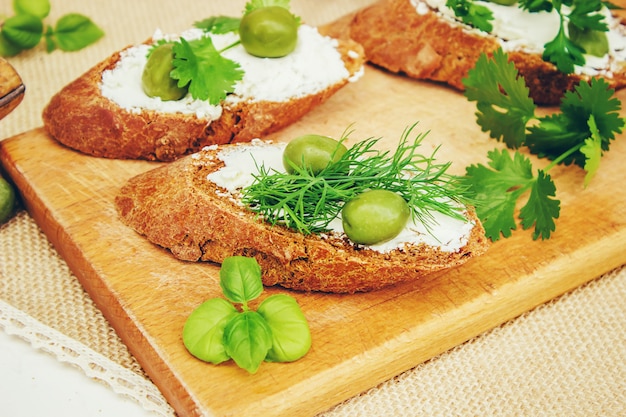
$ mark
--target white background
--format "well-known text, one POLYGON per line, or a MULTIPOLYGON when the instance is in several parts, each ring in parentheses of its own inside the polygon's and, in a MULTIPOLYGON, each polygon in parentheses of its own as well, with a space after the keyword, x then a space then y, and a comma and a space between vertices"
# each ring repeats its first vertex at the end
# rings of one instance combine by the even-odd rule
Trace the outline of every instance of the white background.
POLYGON ((52 355, 34 348, 27 342, 0 329, 0 414, 12 417, 54 416, 75 417, 105 416, 126 417, 154 417, 155 414, 145 410, 135 401, 116 393, 110 388, 90 378, 79 369, 69 364, 60 362, 52 355))

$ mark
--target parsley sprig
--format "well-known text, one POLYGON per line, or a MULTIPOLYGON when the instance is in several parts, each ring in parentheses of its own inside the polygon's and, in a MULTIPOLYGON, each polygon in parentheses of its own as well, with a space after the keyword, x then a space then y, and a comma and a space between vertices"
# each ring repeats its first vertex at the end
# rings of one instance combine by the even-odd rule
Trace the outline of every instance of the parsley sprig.
POLYGON ((479 29, 485 32, 490 33, 493 29, 492 21, 494 20, 493 14, 489 8, 480 4, 481 3, 471 0, 446 0, 446 6, 450 8, 455 12, 455 16, 459 18, 464 23, 479 29))
POLYGON ((536 107, 529 97, 529 92, 523 79, 502 50, 497 50, 490 60, 484 53, 463 81, 466 88, 465 94, 468 99, 477 103, 477 124, 493 138, 503 142, 511 149, 524 147, 539 157, 551 160, 550 164, 534 173, 531 161, 517 150, 512 158, 506 150, 488 152, 488 166, 478 164, 467 167, 465 178, 488 237, 495 241, 502 236, 509 237, 516 226, 514 213, 517 201, 529 192, 528 200, 519 213, 523 229, 534 227, 533 238, 548 239, 556 226, 555 221, 560 215, 560 202, 555 197, 557 188, 547 171, 559 164, 581 166, 586 172, 584 186, 588 185, 598 169, 602 154, 608 150, 617 133, 621 133, 626 121, 618 114, 622 104, 613 96, 614 91, 603 79, 594 79, 589 82, 582 82, 572 91, 565 93, 560 106, 560 113, 540 117, 535 114, 536 107))
POLYGON ((579 31, 595 31, 604 32, 608 31, 608 26, 604 20, 604 16, 598 13, 603 7, 605 2, 601 0, 587 0, 583 1, 577 0, 520 0, 520 7, 532 12, 544 10, 548 11, 555 10, 559 16, 559 30, 555 38, 544 45, 543 59, 554 64, 562 72, 568 74, 574 72, 575 65, 585 65, 585 50, 573 40, 566 30, 567 24, 574 25, 579 31), (569 13, 562 7, 569 6, 569 13))
POLYGON ((174 68, 170 74, 172 78, 178 80, 178 87, 189 85, 189 91, 193 99, 208 100, 210 104, 217 105, 229 94, 233 92, 236 82, 242 79, 244 73, 239 64, 221 55, 222 51, 218 51, 213 44, 211 37, 207 36, 200 39, 188 42, 183 38, 173 46, 174 56, 174 68))
MULTIPOLYGON (((556 12, 559 17, 559 28, 556 36, 544 45, 544 50, 542 57, 545 61, 553 63, 560 71, 566 74, 573 73, 576 65, 585 65, 584 48, 574 40, 567 29, 568 25, 574 26, 579 32, 592 31, 605 32, 609 29, 604 17, 600 12, 603 7, 616 8, 612 3, 602 0, 519 0, 516 6, 531 13, 548 12, 556 12)), ((479 1, 469 0, 446 0, 446 6, 453 10, 456 17, 464 23, 488 33, 492 31, 493 13, 479 1)))
MULTIPOLYGON (((304 234, 320 233, 328 230, 331 222, 337 217, 345 203, 362 192, 371 189, 384 189, 399 193, 408 203, 413 216, 427 226, 432 224, 432 211, 437 211, 455 218, 463 219, 462 212, 463 188, 456 178, 446 173, 450 163, 438 164, 435 160, 436 148, 431 156, 420 155, 417 151, 426 134, 418 134, 413 142, 408 139, 416 125, 406 128, 395 152, 375 150, 376 145, 380 139, 370 138, 356 143, 337 161, 315 175, 306 169, 300 169, 291 174, 268 169, 261 165, 253 183, 242 191, 242 202, 272 225, 283 224, 304 234)), ((344 133, 340 142, 346 141, 349 133, 344 133)))
MULTIPOLYGON (((234 91, 237 82, 243 79, 244 72, 239 64, 223 56, 223 52, 239 44, 239 40, 220 50, 215 47, 211 36, 208 35, 196 40, 188 41, 182 38, 175 42, 173 49, 174 53, 173 70, 169 75, 176 80, 179 87, 188 86, 191 97, 195 99, 206 100, 213 105, 217 105, 234 91)), ((195 27, 201 29, 208 34, 217 34, 238 33, 241 17, 215 16, 194 23, 195 27)), ((278 6, 289 9, 290 0, 250 0, 245 6, 244 14, 261 7, 278 6)))
POLYGON ((250 0, 245 6, 244 13, 248 13, 256 9, 264 7, 276 6, 283 7, 289 10, 290 6, 290 0, 250 0))

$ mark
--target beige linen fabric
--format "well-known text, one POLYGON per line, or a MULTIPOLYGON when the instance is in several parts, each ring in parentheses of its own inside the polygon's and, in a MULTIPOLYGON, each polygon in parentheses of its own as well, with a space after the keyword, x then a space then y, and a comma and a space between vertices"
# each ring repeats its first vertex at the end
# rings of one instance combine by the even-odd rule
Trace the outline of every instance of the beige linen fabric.
MULTIPOLYGON (((470 341, 329 410, 325 417, 395 415, 416 416, 626 416, 626 269, 621 268, 470 341)), ((31 341, 33 345, 81 367, 86 374, 111 386, 115 391, 132 397, 158 415, 173 415, 172 411, 101 314, 28 213, 21 211, 16 217, 0 228, 0 326, 31 341)), ((78 12, 90 16, 105 30, 106 36, 95 45, 75 53, 56 52, 48 54, 40 47, 9 59, 27 86, 26 98, 16 110, 0 122, 0 140, 40 126, 42 108, 55 92, 114 51, 148 38, 157 27, 166 32, 179 32, 197 20, 216 14, 237 15, 246 1, 175 1, 137 0, 133 1, 53 0, 49 24, 67 12, 78 12)), ((310 24, 322 24, 373 1, 370 0, 315 1, 294 0, 291 7, 310 24)), ((10 1, 0 2, 0 15, 11 15, 10 1)))

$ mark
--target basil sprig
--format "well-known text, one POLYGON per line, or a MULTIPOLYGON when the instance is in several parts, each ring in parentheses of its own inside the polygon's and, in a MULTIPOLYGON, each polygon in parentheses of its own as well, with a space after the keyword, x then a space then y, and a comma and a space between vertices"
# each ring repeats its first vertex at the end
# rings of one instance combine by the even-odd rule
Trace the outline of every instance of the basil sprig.
POLYGON ((224 259, 220 271, 220 286, 226 299, 214 298, 205 301, 190 314, 183 328, 183 342, 188 351, 198 359, 215 364, 221 363, 231 359, 240 367, 251 373, 256 373, 263 361, 274 362, 291 362, 299 359, 307 353, 311 345, 311 337, 308 323, 297 302, 293 297, 283 294, 276 294, 268 297, 260 303, 256 311, 250 308, 248 303, 260 297, 263 291, 261 276, 261 269, 255 258, 235 256, 224 259))
POLYGON ((94 43, 104 35, 103 30, 83 14, 71 13, 61 16, 54 26, 46 24, 44 20, 49 14, 51 7, 49 0, 13 0, 13 9, 15 14, 2 22, 0 32, 0 56, 8 57, 17 55, 21 52, 36 47, 44 38, 47 51, 51 52, 57 48, 64 51, 76 51, 94 43))

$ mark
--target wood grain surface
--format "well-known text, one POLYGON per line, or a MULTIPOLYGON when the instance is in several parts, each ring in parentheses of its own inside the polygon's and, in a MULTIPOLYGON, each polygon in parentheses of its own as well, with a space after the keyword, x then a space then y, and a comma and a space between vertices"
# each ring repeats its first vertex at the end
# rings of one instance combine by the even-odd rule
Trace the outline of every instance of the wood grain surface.
MULTIPOLYGON (((530 231, 517 230, 511 238, 494 243, 487 254, 456 269, 372 293, 348 295, 291 292, 277 288, 268 288, 266 294, 285 292, 296 297, 311 325, 313 348, 302 360, 288 364, 264 363, 254 376, 228 362, 215 367, 192 358, 181 343, 181 329, 188 314, 205 299, 219 295, 217 265, 179 262, 166 251, 151 244, 119 222, 112 203, 118 189, 128 178, 154 167, 157 163, 100 159, 79 154, 59 145, 39 128, 0 142, 0 156, 5 169, 18 187, 27 208, 137 359, 181 416, 202 415, 314 415, 330 407, 592 279, 626 262, 626 195, 623 189, 626 138, 618 136, 591 185, 583 189, 584 172, 576 167, 559 167, 551 170, 562 206, 556 232, 549 241, 532 241, 530 231)), ((424 145, 426 155, 439 144, 438 161, 453 160, 453 172, 463 173, 466 164, 486 162, 487 151, 502 145, 488 138, 475 123, 475 108, 460 93, 435 84, 414 81, 367 66, 364 78, 346 88, 295 124, 271 137, 282 141, 307 132, 338 136, 351 125, 353 141, 382 136, 381 147, 394 147, 406 127, 419 121, 417 132, 430 131, 424 145)), ((548 165, 533 158, 537 167, 548 165)))

